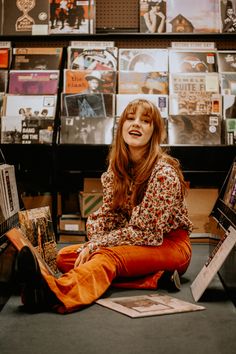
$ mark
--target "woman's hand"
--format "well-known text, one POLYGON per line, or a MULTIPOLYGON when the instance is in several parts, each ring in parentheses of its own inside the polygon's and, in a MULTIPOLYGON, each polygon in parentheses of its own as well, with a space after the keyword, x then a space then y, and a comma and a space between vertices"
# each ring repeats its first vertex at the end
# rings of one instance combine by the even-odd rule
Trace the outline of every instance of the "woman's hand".
POLYGON ((87 262, 91 252, 90 251, 89 247, 87 246, 81 250, 74 264, 74 268, 78 267, 82 264, 86 263, 87 262))

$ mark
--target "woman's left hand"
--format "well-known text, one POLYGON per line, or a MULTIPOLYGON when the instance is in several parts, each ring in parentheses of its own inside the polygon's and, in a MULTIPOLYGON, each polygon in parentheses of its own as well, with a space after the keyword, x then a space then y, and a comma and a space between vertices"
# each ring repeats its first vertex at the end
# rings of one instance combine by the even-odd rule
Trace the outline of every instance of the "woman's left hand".
POLYGON ((84 248, 80 251, 80 252, 74 264, 74 268, 75 268, 87 262, 91 252, 90 251, 89 247, 88 246, 84 248))

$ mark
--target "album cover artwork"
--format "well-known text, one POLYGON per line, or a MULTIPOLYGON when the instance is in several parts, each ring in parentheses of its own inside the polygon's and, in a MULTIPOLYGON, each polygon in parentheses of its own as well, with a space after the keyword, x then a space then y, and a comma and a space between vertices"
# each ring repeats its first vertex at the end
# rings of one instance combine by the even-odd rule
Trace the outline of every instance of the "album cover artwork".
POLYGON ((3 112, 3 108, 5 100, 5 93, 1 93, 0 91, 0 118, 2 116, 3 112))
POLYGON ((236 210, 236 164, 234 163, 231 170, 228 182, 223 198, 223 200, 228 207, 233 209, 236 210))
POLYGON ((47 48, 45 47, 35 48, 13 48, 12 64, 11 69, 16 70, 59 70, 61 65, 62 53, 62 48, 47 48))
POLYGON ((220 73, 221 93, 224 95, 236 95, 236 72, 232 73, 220 73))
POLYGON ((220 0, 220 5, 221 25, 221 32, 224 33, 235 33, 236 31, 236 0, 220 0))
POLYGON ((138 48, 134 49, 130 48, 119 48, 119 58, 118 62, 119 66, 119 71, 124 71, 147 72, 152 72, 156 71, 161 72, 168 72, 168 49, 162 49, 138 48))
POLYGON ((18 116, 2 116, 1 119, 1 143, 4 144, 52 144, 53 135, 54 119, 52 118, 41 118, 34 117, 26 118, 18 116))
POLYGON ((223 95, 223 114, 224 118, 236 118, 236 95, 223 95))
POLYGON ((220 13, 219 0, 199 0, 194 2, 187 0, 167 0, 167 18, 166 22, 167 26, 166 32, 173 33, 219 33, 221 28, 220 17, 220 13))
POLYGON ((0 92, 5 93, 6 93, 8 85, 8 70, 0 70, 0 92))
POLYGON ((169 113, 173 115, 178 115, 182 114, 191 115, 196 115, 217 114, 221 115, 222 109, 222 99, 219 93, 219 78, 218 73, 196 74, 187 74, 183 73, 179 74, 173 73, 170 76, 170 84, 169 89, 170 93, 169 100, 169 113))
POLYGON ((48 95, 57 94, 59 82, 59 70, 52 71, 44 70, 31 70, 33 71, 27 70, 10 70, 9 75, 9 86, 8 93, 12 94, 33 95, 48 95))
POLYGON ((0 69, 8 69, 10 64, 11 53, 11 49, 9 48, 0 48, 0 69))
POLYGON ((139 6, 140 32, 143 33, 162 33, 166 32, 166 1, 156 1, 156 5, 154 2, 150 2, 146 0, 139 0, 139 6))
POLYGON ((21 144, 21 134, 22 136, 21 127, 21 123, 23 118, 18 116, 13 116, 9 117, 3 116, 1 118, 1 144, 21 144))
POLYGON ((169 50, 169 72, 174 72, 178 73, 183 72, 187 73, 216 72, 218 71, 217 62, 217 57, 216 50, 212 50, 210 51, 206 50, 202 51, 196 50, 169 50))
POLYGON ((62 116, 69 116, 92 117, 114 117, 114 113, 115 95, 113 94, 68 94, 62 93, 62 116))
POLYGON ((124 71, 118 71, 118 93, 123 94, 169 94, 169 81, 167 72, 146 72, 124 71))
POLYGON ((107 93, 116 94, 116 82, 117 72, 110 70, 78 70, 64 69, 64 93, 81 93, 85 94, 92 93, 107 93))
POLYGON ((171 116, 171 114, 168 118, 168 143, 171 145, 214 145, 221 144, 221 124, 222 122, 221 117, 217 116, 205 115, 194 116, 188 115, 183 115, 171 116))
POLYGON ((128 104, 132 101, 136 99, 146 99, 154 103, 158 108, 161 114, 162 118, 167 118, 168 114, 168 97, 167 95, 147 94, 117 94, 116 97, 116 116, 120 116, 128 104))
POLYGON ((57 95, 14 95, 6 94, 6 101, 4 109, 3 115, 8 116, 15 116, 26 117, 28 118, 33 116, 40 117, 50 118, 51 117, 55 118, 55 114, 57 99, 57 95))
POLYGON ((67 69, 92 70, 117 70, 117 61, 118 51, 117 47, 111 47, 106 49, 98 47, 99 48, 73 47, 68 47, 68 62, 67 69))
POLYGON ((2 5, 3 17, 4 18, 3 25, 3 35, 42 35, 48 35, 49 15, 49 7, 48 0, 5 0, 2 5))
POLYGON ((220 51, 220 49, 217 53, 218 61, 218 68, 219 72, 236 72, 236 51, 220 51))
POLYGON ((64 1, 50 0, 50 28, 49 30, 50 34, 77 34, 81 33, 86 34, 93 33, 94 11, 94 6, 90 8, 90 1, 64 1))
POLYGON ((106 144, 111 145, 113 137, 114 119, 113 117, 78 117, 67 117, 61 116, 60 143, 63 144, 106 144))

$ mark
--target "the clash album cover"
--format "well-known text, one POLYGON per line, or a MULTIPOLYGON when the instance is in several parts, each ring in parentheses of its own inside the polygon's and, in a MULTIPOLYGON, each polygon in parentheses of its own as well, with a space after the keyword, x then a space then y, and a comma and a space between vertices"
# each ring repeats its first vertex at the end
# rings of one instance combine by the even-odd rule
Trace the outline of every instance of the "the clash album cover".
POLYGON ((26 71, 20 70, 16 71, 12 69, 9 73, 9 86, 8 93, 13 94, 34 95, 47 95, 56 94, 58 90, 59 80, 59 70, 52 71, 44 70, 35 71, 25 70, 26 71))
POLYGON ((48 34, 49 20, 49 4, 48 0, 6 0, 2 1, 3 23, 3 35, 46 35, 48 34))
POLYGON ((78 70, 64 69, 64 83, 63 88, 64 86, 63 92, 66 93, 111 93, 116 94, 116 84, 117 72, 110 70, 78 70))

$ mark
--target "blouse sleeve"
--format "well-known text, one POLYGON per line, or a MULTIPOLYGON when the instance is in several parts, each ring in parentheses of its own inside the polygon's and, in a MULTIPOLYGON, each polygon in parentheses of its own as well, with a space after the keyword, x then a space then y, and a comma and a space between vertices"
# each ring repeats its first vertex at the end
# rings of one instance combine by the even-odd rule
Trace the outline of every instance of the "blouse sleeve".
MULTIPOLYGON (((102 246, 109 247, 120 245, 140 245, 157 246, 161 244, 163 240, 163 234, 179 227, 187 227, 184 222, 185 218, 187 221, 187 212, 184 208, 180 182, 176 172, 170 165, 165 165, 160 168, 156 168, 151 175, 143 200, 139 205, 133 208, 130 220, 127 223, 122 216, 107 213, 106 217, 108 221, 107 226, 103 228, 101 233, 97 228, 97 232, 92 232, 90 236, 90 241, 94 243, 96 247, 102 246), (115 225, 111 226, 114 220, 116 220, 115 225)), ((107 196, 105 194, 105 205, 103 210, 105 211, 106 207, 107 196)), ((96 226, 93 226, 93 231, 96 231, 96 226)), ((96 222, 101 224, 101 220, 96 222)))

